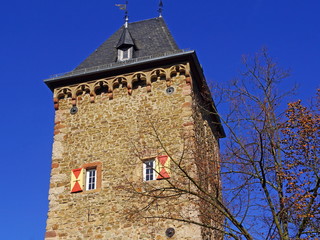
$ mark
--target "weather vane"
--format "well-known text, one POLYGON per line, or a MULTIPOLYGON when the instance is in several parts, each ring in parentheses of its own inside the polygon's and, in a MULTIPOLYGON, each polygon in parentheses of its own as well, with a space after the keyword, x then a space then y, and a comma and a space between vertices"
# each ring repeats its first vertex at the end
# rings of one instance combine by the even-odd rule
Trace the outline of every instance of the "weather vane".
POLYGON ((163 8, 163 4, 162 0, 160 0, 159 3, 159 7, 158 11, 159 13, 159 17, 162 17, 163 8))
POLYGON ((119 7, 120 10, 124 10, 125 12, 125 17, 124 15, 125 23, 125 28, 129 27, 128 26, 128 19, 129 21, 128 14, 128 9, 127 11, 128 7, 128 1, 126 1, 125 4, 115 4, 115 6, 119 7))

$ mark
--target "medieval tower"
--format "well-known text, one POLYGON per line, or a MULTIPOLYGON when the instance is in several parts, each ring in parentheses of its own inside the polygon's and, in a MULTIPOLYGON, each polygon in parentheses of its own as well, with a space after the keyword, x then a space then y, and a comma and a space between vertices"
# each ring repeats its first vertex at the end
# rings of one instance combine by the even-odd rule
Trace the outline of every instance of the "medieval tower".
POLYGON ((195 179, 205 190, 215 192, 219 191, 219 138, 224 137, 224 132, 217 114, 198 59, 194 51, 185 51, 178 48, 162 17, 125 24, 71 72, 45 80, 48 87, 52 90, 55 113, 55 122, 49 197, 49 208, 45 239, 50 240, 62 239, 75 240, 85 239, 132 240, 156 240, 173 239, 177 240, 222 239, 221 232, 203 228, 196 222, 206 224, 213 219, 205 217, 205 212, 216 216, 215 225, 224 220, 216 212, 187 191, 200 192, 191 182, 195 179))

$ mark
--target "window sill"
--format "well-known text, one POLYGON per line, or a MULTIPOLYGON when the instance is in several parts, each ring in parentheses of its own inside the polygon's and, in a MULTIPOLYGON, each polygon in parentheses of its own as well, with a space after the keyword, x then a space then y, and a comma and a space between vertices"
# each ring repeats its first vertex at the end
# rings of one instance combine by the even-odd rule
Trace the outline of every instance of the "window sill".
POLYGON ((81 193, 86 194, 88 193, 88 194, 92 193, 96 193, 101 191, 101 188, 96 188, 98 189, 89 190, 85 190, 81 193))

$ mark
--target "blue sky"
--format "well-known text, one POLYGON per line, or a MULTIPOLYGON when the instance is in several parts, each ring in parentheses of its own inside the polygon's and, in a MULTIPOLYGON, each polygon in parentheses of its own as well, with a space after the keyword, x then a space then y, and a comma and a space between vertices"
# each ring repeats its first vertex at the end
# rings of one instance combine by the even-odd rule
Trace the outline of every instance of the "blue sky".
MULTIPOLYGON (((89 1, 77 0, 60 1, 34 0, 26 1, 12 0, 1 3, 0 25, 1 35, 0 40, 1 104, 0 127, 0 162, 2 167, 0 177, 1 196, 0 201, 0 219, 1 239, 11 240, 43 240, 48 203, 48 194, 50 171, 54 112, 51 92, 42 81, 52 74, 70 71, 83 60, 123 24, 123 13, 113 5, 124 0, 93 0, 89 1)), ((242 54, 254 54, 263 46, 268 47, 271 54, 282 67, 291 69, 292 73, 286 84, 288 88, 295 83, 300 85, 296 98, 306 100, 315 94, 315 89, 320 86, 320 0, 228 0, 222 1, 206 0, 164 0, 164 17, 175 39, 180 47, 196 50, 208 81, 223 83, 239 75, 242 54)), ((130 22, 156 17, 158 0, 129 0, 129 10, 130 22)))

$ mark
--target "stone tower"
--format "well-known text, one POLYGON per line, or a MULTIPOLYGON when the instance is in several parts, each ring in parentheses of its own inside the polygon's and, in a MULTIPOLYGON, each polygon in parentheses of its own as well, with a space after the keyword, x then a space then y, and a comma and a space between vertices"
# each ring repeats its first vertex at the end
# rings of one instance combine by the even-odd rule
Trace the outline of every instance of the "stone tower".
POLYGON ((217 114, 201 68, 194 51, 185 51, 178 48, 162 17, 124 25, 77 67, 71 72, 45 80, 46 85, 53 91, 55 114, 54 138, 49 196, 49 208, 45 238, 49 240, 60 239, 106 239, 110 240, 133 239, 156 240, 173 239, 177 240, 198 239, 222 239, 222 235, 217 231, 210 231, 188 222, 192 221, 207 224, 213 219, 205 216, 204 211, 216 216, 215 225, 223 220, 216 211, 194 197, 184 193, 185 189, 198 191, 190 182, 194 178, 209 192, 216 192, 220 190, 218 144, 219 138, 224 137, 224 132, 217 114), (176 187, 174 191, 167 186, 176 187))

